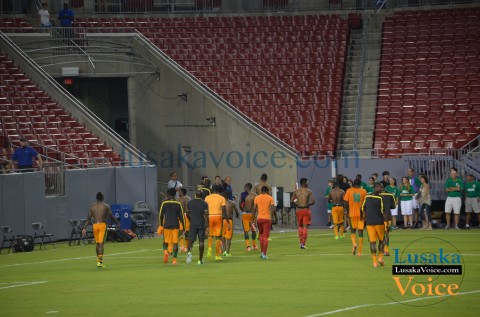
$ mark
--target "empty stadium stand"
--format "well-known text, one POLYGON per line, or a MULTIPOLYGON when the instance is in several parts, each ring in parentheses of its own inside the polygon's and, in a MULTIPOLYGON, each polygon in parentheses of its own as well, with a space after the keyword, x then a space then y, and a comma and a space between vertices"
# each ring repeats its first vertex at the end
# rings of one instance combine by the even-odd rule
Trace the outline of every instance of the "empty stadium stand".
POLYGON ((26 138, 38 152, 53 159, 64 161, 73 165, 87 166, 97 161, 114 165, 119 165, 122 160, 119 154, 93 134, 74 118, 26 76, 13 62, 6 54, 0 54, 0 159, 10 160, 13 150, 10 145, 16 146, 21 137, 26 138))
POLYGON ((88 28, 88 32, 123 32, 137 29, 184 68, 237 109, 282 140, 296 149, 304 156, 318 155, 332 155, 337 147, 337 143, 348 35, 348 22, 335 15, 299 15, 295 16, 249 16, 245 17, 171 18, 134 17, 116 18, 89 18, 77 19, 77 25, 88 28))
POLYGON ((381 156, 396 156, 406 153, 426 153, 431 149, 458 149, 480 134, 480 8, 398 12, 384 20, 383 37, 374 148, 381 156))

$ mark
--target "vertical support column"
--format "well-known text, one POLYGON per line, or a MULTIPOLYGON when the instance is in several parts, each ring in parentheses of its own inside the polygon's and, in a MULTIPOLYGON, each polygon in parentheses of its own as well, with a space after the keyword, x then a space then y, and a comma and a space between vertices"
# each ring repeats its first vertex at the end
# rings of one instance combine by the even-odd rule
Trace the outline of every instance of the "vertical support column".
POLYGON ((128 110, 129 116, 128 120, 129 138, 130 143, 136 147, 137 146, 137 142, 136 119, 136 105, 134 97, 135 95, 135 82, 134 78, 130 76, 127 81, 128 97, 128 110))

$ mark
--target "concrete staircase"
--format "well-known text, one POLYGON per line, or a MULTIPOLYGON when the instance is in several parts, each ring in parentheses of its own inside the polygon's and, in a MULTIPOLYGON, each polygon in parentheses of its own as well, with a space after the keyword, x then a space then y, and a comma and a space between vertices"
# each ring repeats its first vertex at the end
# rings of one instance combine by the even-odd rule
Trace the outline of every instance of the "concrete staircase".
POLYGON ((344 85, 344 91, 340 132, 337 153, 344 156, 356 150, 361 157, 368 157, 372 155, 376 108, 377 102, 377 93, 380 63, 381 45, 381 36, 383 17, 373 14, 366 17, 367 34, 364 39, 363 30, 352 30, 350 38, 344 85), (362 70, 362 53, 364 42, 366 47, 365 56, 365 61, 362 70), (355 134, 356 124, 358 124, 358 134, 357 145, 355 149, 355 134), (360 90, 359 87, 363 72, 363 84, 361 91, 361 96, 359 101, 360 90), (357 103, 359 102, 359 108, 357 113, 357 103))

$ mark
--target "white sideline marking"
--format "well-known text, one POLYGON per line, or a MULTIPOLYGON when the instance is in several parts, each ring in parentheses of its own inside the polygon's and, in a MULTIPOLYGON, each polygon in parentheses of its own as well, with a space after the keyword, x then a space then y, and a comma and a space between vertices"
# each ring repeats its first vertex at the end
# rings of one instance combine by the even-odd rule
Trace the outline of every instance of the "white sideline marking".
MULTIPOLYGON (((21 263, 4 265, 0 266, 0 268, 3 267, 9 267, 22 266, 29 265, 46 264, 50 263, 67 261, 87 259, 96 258, 96 256, 87 256, 85 257, 79 257, 60 259, 47 261, 37 262, 21 263)), ((109 254, 109 256, 113 256, 120 255, 137 253, 142 252, 150 251, 152 250, 143 249, 141 250, 119 253, 109 254)))
MULTIPOLYGON (((385 303, 377 304, 367 304, 354 306, 327 312, 312 315, 304 316, 307 317, 316 317, 328 315, 353 310, 360 308, 375 306, 383 306, 400 304, 425 300, 439 298, 452 296, 453 295, 443 295, 441 296, 435 296, 418 298, 409 300, 401 301, 397 301, 385 303)), ((470 291, 466 292, 458 293, 454 296, 467 295, 476 293, 480 293, 480 290, 473 290, 475 291, 470 291)))
MULTIPOLYGON (((17 288, 15 287, 29 286, 39 284, 43 284, 48 282, 46 281, 38 281, 34 282, 14 282, 10 283, 15 285, 3 286, 5 287, 0 287, 0 290, 4 289, 17 288)), ((9 283, 0 283, 3 284, 9 284, 9 283)))

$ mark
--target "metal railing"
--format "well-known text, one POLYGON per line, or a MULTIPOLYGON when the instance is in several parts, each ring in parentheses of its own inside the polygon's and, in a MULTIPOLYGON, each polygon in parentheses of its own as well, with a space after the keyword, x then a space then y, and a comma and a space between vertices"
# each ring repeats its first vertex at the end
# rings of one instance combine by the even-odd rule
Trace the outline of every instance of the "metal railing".
POLYGON ((125 164, 138 165, 148 165, 149 163, 144 154, 131 144, 124 140, 119 134, 106 124, 99 118, 56 81, 11 40, 2 32, 0 32, 0 40, 3 51, 15 59, 16 63, 23 71, 27 73, 31 79, 38 83, 40 87, 48 92, 60 104, 81 122, 85 124, 94 133, 101 137, 119 153, 122 155, 123 159, 129 161, 125 164))

